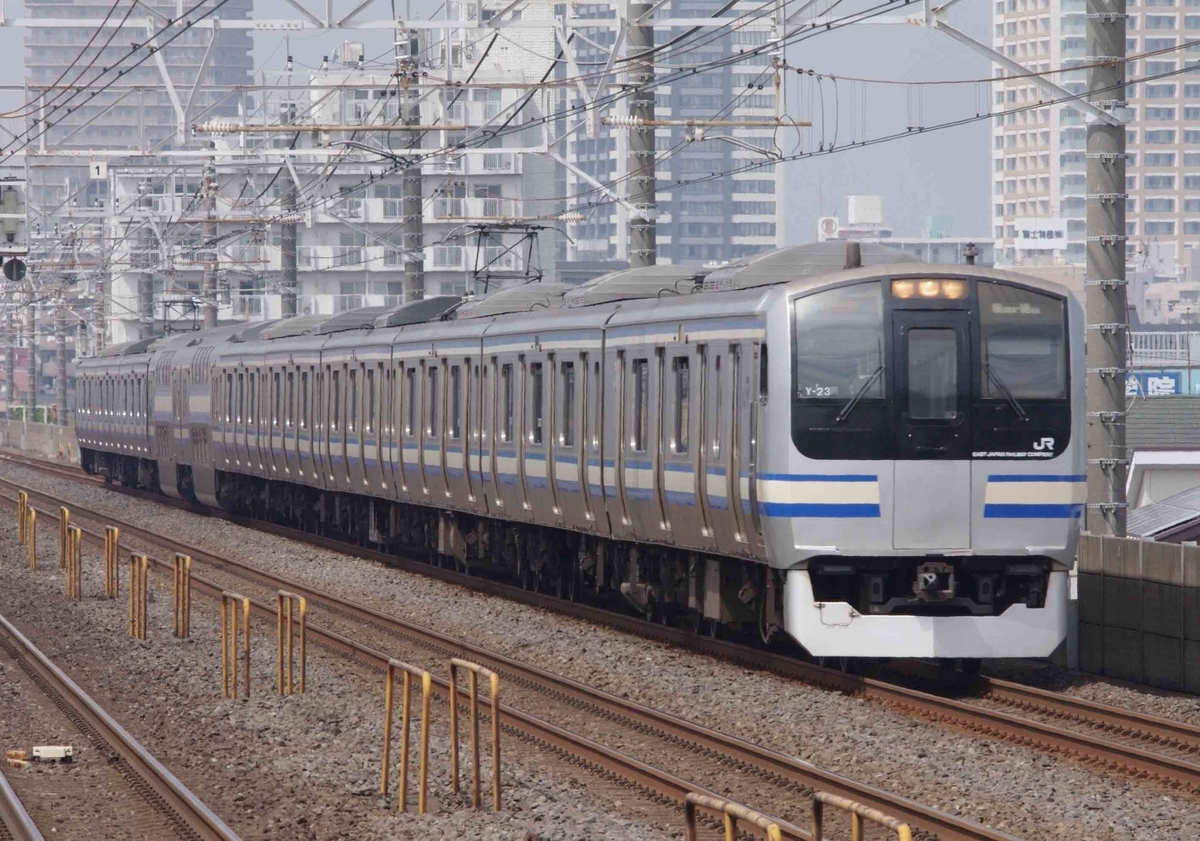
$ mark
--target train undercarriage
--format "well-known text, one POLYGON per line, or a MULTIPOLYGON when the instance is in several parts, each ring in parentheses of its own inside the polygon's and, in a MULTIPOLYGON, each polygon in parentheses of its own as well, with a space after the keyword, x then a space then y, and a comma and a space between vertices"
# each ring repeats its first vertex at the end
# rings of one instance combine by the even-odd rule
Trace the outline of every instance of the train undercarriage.
POLYGON ((392 554, 414 556, 467 574, 503 578, 526 589, 571 600, 623 603, 655 621, 683 625, 714 635, 757 635, 768 643, 780 628, 782 592, 777 573, 764 565, 738 559, 615 540, 545 526, 508 521, 231 473, 217 472, 217 499, 228 511, 392 554))

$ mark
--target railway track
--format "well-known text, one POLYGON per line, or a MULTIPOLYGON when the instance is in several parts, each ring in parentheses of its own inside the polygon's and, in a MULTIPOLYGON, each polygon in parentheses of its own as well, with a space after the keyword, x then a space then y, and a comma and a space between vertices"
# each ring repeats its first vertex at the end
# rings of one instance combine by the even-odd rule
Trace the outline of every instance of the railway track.
MULTIPOLYGON (((228 520, 337 551, 347 552, 613 627, 839 691, 848 692, 916 716, 1103 766, 1107 769, 1158 780, 1191 793, 1200 793, 1200 765, 1193 761, 1200 750, 1200 727, 992 678, 980 678, 977 698, 963 701, 885 681, 851 675, 773 652, 713 639, 592 606, 568 602, 546 595, 371 550, 269 524, 228 516, 228 520)), ((64 477, 94 481, 78 470, 53 463, 48 471, 64 477)), ((310 593, 313 600, 334 599, 290 580, 279 585, 293 591, 310 593)), ((139 534, 152 542, 161 538, 132 524, 120 524, 125 535, 139 534)), ((21 463, 42 470, 41 460, 16 459, 21 463)), ((903 814, 917 826, 929 826, 914 815, 903 814)), ((204 558, 208 553, 188 546, 194 558, 204 558)), ((949 826, 938 833, 945 837, 957 837, 949 826)), ((872 803, 887 812, 887 805, 872 803)), ((802 787, 822 787, 803 782, 802 787)), ((227 565, 235 562, 217 559, 227 565)))
MULTIPOLYGON (((239 561, 223 557, 69 502, 73 522, 93 541, 103 541, 102 523, 121 527, 123 547, 144 550, 151 546, 191 555, 199 571, 192 574, 195 591, 214 595, 231 586, 252 597, 252 609, 264 616, 275 617, 274 592, 283 589, 309 599, 310 642, 382 669, 402 645, 404 659, 419 663, 430 658, 443 664, 449 656, 463 657, 494 669, 501 675, 509 705, 502 705, 502 722, 512 735, 542 744, 598 772, 632 782, 648 794, 681 804, 689 792, 714 796, 709 787, 794 822, 788 832, 800 838, 807 834, 794 825, 808 821, 808 795, 819 789, 864 803, 910 823, 925 838, 1002 841, 1010 836, 827 771, 766 748, 598 690, 507 657, 365 607, 239 561), (636 755, 620 754, 601 746, 614 743, 636 755), (519 708, 538 710, 539 718, 520 712, 519 708)), ((32 504, 59 503, 45 494, 30 492, 32 504)), ((152 562, 163 570, 169 564, 152 556, 152 562)))
MULTIPOLYGON (((97 751, 139 797, 162 819, 162 823, 182 841, 241 841, 236 834, 57 666, 4 617, 0 615, 0 651, 15 662, 21 670, 71 723, 92 748, 97 751)), ((0 818, 11 836, 18 841, 29 841, 42 838, 26 812, 14 805, 15 797, 6 782, 0 794, 0 818)))
POLYGON ((5 777, 0 772, 0 841, 44 841, 44 837, 39 830, 5 777))

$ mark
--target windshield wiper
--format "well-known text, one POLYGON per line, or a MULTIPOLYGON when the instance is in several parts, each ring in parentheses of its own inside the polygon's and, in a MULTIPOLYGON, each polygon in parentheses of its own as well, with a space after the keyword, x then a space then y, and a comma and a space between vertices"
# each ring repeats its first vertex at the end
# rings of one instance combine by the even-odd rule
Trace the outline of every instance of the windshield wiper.
POLYGON ((884 366, 880 365, 859 388, 853 396, 834 418, 834 423, 844 423, 856 407, 866 392, 882 374, 884 370, 884 366))
POLYGON ((985 371, 988 379, 997 389, 1017 416, 1020 421, 1025 422, 1029 420, 1028 416, 1023 408, 1007 386, 999 376, 992 371, 990 364, 985 366, 985 371))

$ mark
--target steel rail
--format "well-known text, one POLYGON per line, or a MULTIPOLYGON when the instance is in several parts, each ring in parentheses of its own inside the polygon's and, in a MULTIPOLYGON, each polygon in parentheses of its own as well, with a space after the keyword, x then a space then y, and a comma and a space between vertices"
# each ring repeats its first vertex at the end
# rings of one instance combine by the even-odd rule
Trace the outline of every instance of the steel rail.
MULTIPOLYGON (((464 641, 397 618, 244 563, 221 556, 75 504, 71 507, 77 524, 81 519, 118 525, 126 541, 133 539, 168 547, 191 556, 194 561, 248 578, 272 589, 285 589, 306 597, 311 604, 402 636, 416 639, 426 646, 444 650, 447 654, 493 665, 497 671, 528 685, 538 686, 575 704, 588 706, 599 714, 624 720, 636 729, 653 728, 669 738, 710 753, 716 760, 741 765, 752 773, 784 787, 826 791, 865 803, 948 841, 1012 841, 1013 837, 966 819, 936 810, 906 798, 859 782, 773 750, 599 690, 464 641)), ((386 670, 387 658, 332 632, 318 629, 318 637, 311 622, 308 629, 317 642, 356 659, 376 657, 375 665, 386 670)), ((221 587, 193 573, 193 587, 218 597, 221 587)), ((275 619, 275 607, 252 599, 252 610, 275 619)), ((103 541, 103 534, 85 526, 82 531, 93 541, 103 541)), ((166 561, 150 556, 156 567, 165 571, 171 566, 166 561)), ((31 497, 52 498, 31 490, 31 497)), ((661 788, 656 788, 657 794, 668 794, 661 788)))
MULTIPOLYGON (((215 516, 265 532, 373 560, 492 594, 512 598, 523 602, 801 680, 830 689, 846 692, 1021 744, 1032 744, 1142 775, 1152 775, 1200 793, 1200 765, 1031 720, 874 679, 851 675, 784 655, 706 637, 623 614, 573 602, 483 578, 440 568, 419 560, 408 559, 281 526, 221 512, 213 512, 137 490, 135 495, 215 516)), ((1200 740, 1199 727, 993 679, 985 679, 984 686, 1003 702, 1024 705, 1108 731, 1131 735, 1152 742, 1187 745, 1200 740)), ((41 460, 31 459, 30 467, 38 468, 41 460)), ((89 477, 79 470, 76 475, 86 481, 89 477)))
POLYGON ((231 829, 63 671, 4 617, 0 615, 0 641, 18 660, 29 675, 81 732, 97 743, 108 747, 108 761, 128 780, 135 790, 164 816, 182 838, 198 841, 240 841, 239 836, 231 829))
MULTIPOLYGON (((719 798, 717 793, 683 779, 501 702, 501 725, 511 734, 570 758, 578 764, 635 784, 657 798, 664 798, 683 806, 689 793, 719 798)), ((309 621, 306 632, 313 644, 385 673, 390 656, 309 621)), ((215 599, 220 597, 223 587, 193 572, 190 583, 194 590, 215 599)), ((251 598, 249 602, 253 613, 273 621, 277 618, 275 605, 251 598)), ((779 822, 786 836, 801 841, 809 841, 809 832, 785 822, 779 822)), ((443 699, 448 697, 449 685, 445 678, 433 676, 433 688, 443 699)), ((152 565, 165 572, 172 568, 168 563, 149 555, 152 565)), ((459 690, 460 702, 465 705, 469 699, 468 690, 464 687, 459 690)), ((72 509, 84 517, 94 516, 79 505, 72 509)), ((97 532, 84 527, 84 534, 94 540, 100 537, 97 532)), ((154 542, 165 543, 171 539, 159 536, 154 542)), ((32 491, 31 496, 42 495, 32 491)))
POLYGON ((44 841, 44 837, 24 807, 18 796, 2 773, 0 773, 0 839, 11 839, 11 841, 44 841))

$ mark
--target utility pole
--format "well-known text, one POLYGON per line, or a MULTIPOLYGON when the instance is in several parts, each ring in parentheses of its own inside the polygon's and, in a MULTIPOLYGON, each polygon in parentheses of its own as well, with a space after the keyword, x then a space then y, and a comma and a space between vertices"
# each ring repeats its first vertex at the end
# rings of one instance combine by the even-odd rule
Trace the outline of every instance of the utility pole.
POLYGON ((15 378, 15 367, 18 344, 18 330, 14 314, 16 304, 15 296, 10 293, 7 297, 7 303, 5 317, 5 376, 7 388, 6 411, 6 416, 10 421, 13 417, 13 411, 17 404, 17 396, 15 378))
POLYGON ((68 411, 67 342, 66 337, 67 307, 64 287, 64 294, 55 302, 55 310, 54 331, 56 347, 56 364, 57 370, 55 379, 56 391, 56 409, 58 426, 68 426, 68 411))
POLYGON ((628 66, 627 79, 629 86, 635 90, 629 101, 630 129, 627 160, 628 196, 633 214, 629 223, 629 261, 632 268, 656 265, 656 172, 655 130, 649 123, 655 118, 655 90, 648 85, 654 80, 654 28, 650 19, 652 4, 644 2, 631 2, 628 6, 626 33, 628 66))
POLYGON ((28 383, 26 421, 31 422, 36 421, 37 393, 37 341, 36 337, 37 321, 36 289, 31 284, 30 297, 26 315, 27 319, 26 326, 28 356, 27 361, 27 373, 28 383))
POLYGON ((153 231, 149 220, 153 212, 153 199, 150 193, 150 179, 144 179, 139 185, 139 195, 138 204, 140 212, 134 222, 138 225, 137 234, 136 265, 138 273, 138 311, 140 326, 139 339, 151 338, 154 334, 155 315, 154 313, 152 259, 153 231))
POLYGON ((286 318, 295 317, 297 313, 298 275, 297 240, 297 224, 295 220, 298 198, 296 186, 289 173, 283 192, 283 212, 286 220, 281 224, 281 317, 286 318))
POLYGON ((1089 101, 1116 119, 1114 124, 1095 118, 1088 123, 1086 153, 1087 163, 1086 260, 1085 281, 1087 392, 1087 529, 1094 534, 1126 535, 1126 488, 1127 473, 1125 384, 1127 369, 1128 326, 1126 269, 1126 129, 1122 118, 1125 110, 1126 0, 1087 0, 1086 33, 1089 101))
MULTIPOLYGON (((402 172, 402 205, 403 221, 402 244, 405 263, 404 302, 423 299, 425 287, 423 240, 423 177, 418 155, 422 133, 414 130, 408 132, 407 148, 409 156, 409 164, 402 172)), ((397 56, 397 71, 401 78, 401 93, 402 123, 407 126, 421 125, 419 89, 411 86, 409 82, 420 79, 416 55, 397 56)), ((405 37, 405 43, 413 43, 405 37)))
POLYGON ((218 262, 217 230, 216 215, 219 184, 213 160, 209 159, 204 166, 202 180, 202 188, 205 193, 206 222, 204 227, 205 245, 205 260, 202 278, 203 322, 204 329, 212 329, 217 327, 218 319, 217 294, 218 262))

